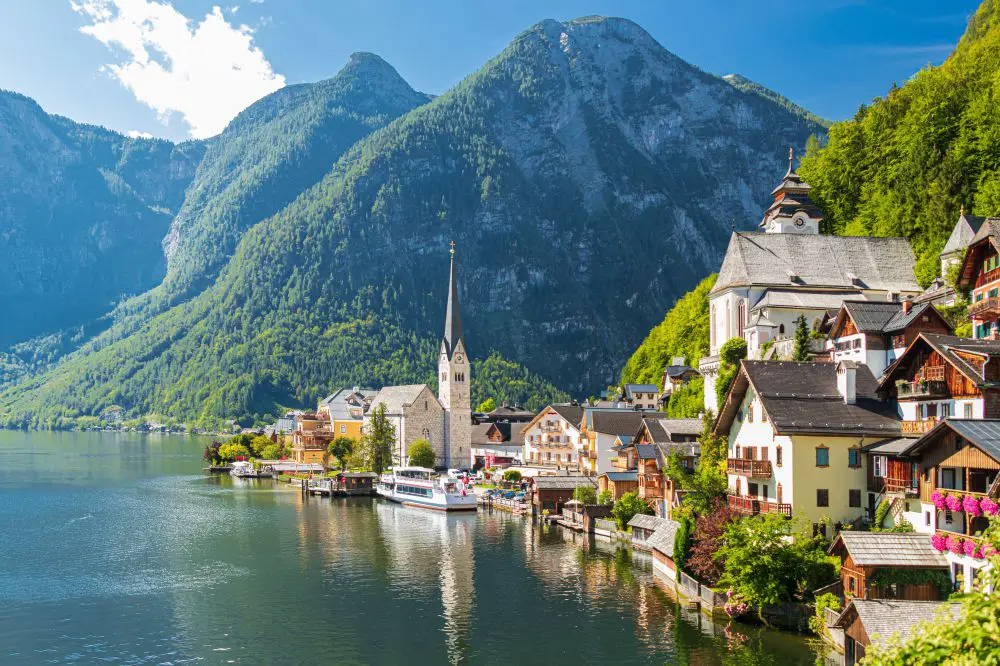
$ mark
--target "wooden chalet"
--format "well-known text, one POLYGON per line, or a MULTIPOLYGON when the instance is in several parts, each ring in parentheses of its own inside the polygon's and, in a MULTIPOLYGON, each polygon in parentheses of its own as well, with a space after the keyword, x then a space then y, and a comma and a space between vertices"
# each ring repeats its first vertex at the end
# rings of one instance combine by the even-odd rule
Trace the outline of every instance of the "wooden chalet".
POLYGON ((867 458, 866 472, 867 482, 867 516, 870 521, 874 521, 878 505, 884 500, 890 501, 890 513, 896 521, 907 507, 907 501, 919 497, 919 471, 917 462, 904 455, 906 450, 915 442, 916 438, 894 438, 876 442, 862 448, 867 458))
POLYGON ((961 611, 961 604, 956 603, 944 604, 935 601, 871 600, 854 599, 842 613, 833 628, 844 631, 844 663, 848 666, 854 666, 862 662, 869 647, 873 644, 881 644, 895 636, 902 640, 906 640, 921 623, 933 621, 942 613, 950 615, 952 620, 956 619, 961 611))
MULTIPOLYGON (((842 531, 835 537, 827 553, 841 558, 841 582, 845 599, 899 599, 929 601, 938 600, 941 595, 940 588, 932 582, 909 583, 892 581, 895 572, 937 571, 946 577, 948 573, 948 563, 944 555, 932 546, 930 535, 917 533, 842 531)), ((906 580, 905 574, 899 579, 906 580)))
POLYGON ((937 334, 921 333, 883 375, 878 389, 881 396, 896 400, 903 421, 901 433, 905 436, 920 436, 934 427, 939 420, 950 417, 971 418, 1000 418, 1000 341, 977 340, 937 334))
POLYGON ((982 221, 981 225, 969 244, 960 268, 957 283, 958 288, 972 291, 972 302, 969 307, 969 313, 972 320, 974 339, 1000 340, 1000 329, 997 324, 1000 319, 1000 218, 988 218, 982 221))

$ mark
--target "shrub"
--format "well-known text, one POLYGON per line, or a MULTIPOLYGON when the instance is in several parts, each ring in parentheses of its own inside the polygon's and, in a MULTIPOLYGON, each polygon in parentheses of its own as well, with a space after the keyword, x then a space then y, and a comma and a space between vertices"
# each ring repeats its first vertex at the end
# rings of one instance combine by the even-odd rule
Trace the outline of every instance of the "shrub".
POLYGON ((691 547, 692 529, 691 521, 690 517, 682 516, 679 521, 679 526, 676 532, 674 540, 674 549, 672 555, 677 570, 682 571, 686 571, 691 547))
POLYGON ((503 474, 503 480, 507 482, 513 483, 517 483, 521 481, 522 475, 520 471, 516 470, 506 470, 503 474))
POLYGON ((573 495, 573 499, 579 501, 585 505, 592 505, 597 504, 597 493, 595 488, 590 485, 586 485, 582 486, 577 486, 574 490, 573 495))
POLYGON ((416 439, 410 446, 408 450, 408 456, 410 465, 428 468, 433 468, 436 461, 436 455, 433 448, 427 439, 416 439))
POLYGON ((614 504, 612 510, 612 515, 615 519, 620 529, 625 530, 629 521, 637 514, 653 515, 653 508, 634 492, 630 492, 623 495, 614 504))
POLYGON ((600 492, 597 497, 597 503, 602 506, 613 505, 613 493, 607 489, 600 492))
POLYGON ((815 605, 815 612, 808 622, 813 632, 822 637, 827 632, 825 616, 825 610, 828 608, 834 611, 839 611, 843 608, 839 599, 836 595, 829 593, 825 593, 816 598, 815 605))

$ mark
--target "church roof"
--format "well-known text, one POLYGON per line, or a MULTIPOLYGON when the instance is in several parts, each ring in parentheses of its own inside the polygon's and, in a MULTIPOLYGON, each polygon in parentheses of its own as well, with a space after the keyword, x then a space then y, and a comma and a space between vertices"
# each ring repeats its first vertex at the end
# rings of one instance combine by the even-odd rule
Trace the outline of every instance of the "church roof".
POLYGON ((450 270, 449 289, 445 319, 445 325, 443 342, 447 353, 450 358, 460 340, 465 348, 462 328, 455 258, 454 243, 452 243, 450 270))
POLYGON ((371 406, 369 410, 369 415, 377 408, 379 404, 385 404, 386 408, 386 414, 393 415, 397 415, 401 414, 404 406, 411 405, 425 388, 430 388, 425 384, 416 384, 414 385, 404 385, 383 387, 375 396, 372 400, 371 406))
POLYGON ((805 234, 784 234, 733 232, 717 281, 710 294, 717 294, 728 288, 753 285, 805 289, 873 290, 920 293, 913 270, 915 259, 908 242, 903 238, 854 237, 805 234))

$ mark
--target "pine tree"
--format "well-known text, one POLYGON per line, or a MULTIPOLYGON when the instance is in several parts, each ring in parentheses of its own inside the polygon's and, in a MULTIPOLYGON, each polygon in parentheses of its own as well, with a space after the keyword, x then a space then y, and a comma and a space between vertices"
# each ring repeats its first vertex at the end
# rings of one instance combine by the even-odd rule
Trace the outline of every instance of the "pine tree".
POLYGON ((804 316, 800 316, 796 321, 796 328, 794 338, 794 342, 793 361, 808 361, 810 358, 810 333, 804 316))

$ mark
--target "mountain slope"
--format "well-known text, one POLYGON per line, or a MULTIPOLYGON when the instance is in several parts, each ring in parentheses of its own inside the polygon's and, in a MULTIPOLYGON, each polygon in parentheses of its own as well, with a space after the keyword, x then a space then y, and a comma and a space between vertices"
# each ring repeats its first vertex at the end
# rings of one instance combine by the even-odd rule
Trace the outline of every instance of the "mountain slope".
POLYGON ((166 141, 128 138, 117 133, 45 113, 32 99, 0 90, 0 233, 0 285, 0 309, 11 315, 0 329, 0 347, 46 332, 81 324, 109 310, 122 296, 141 292, 155 285, 164 276, 165 264, 160 245, 205 149, 199 141, 176 145, 166 141))
POLYGON ((925 68, 904 84, 859 110, 854 119, 831 126, 828 143, 813 142, 798 172, 815 187, 811 196, 826 210, 825 231, 851 235, 906 236, 918 257, 917 278, 926 285, 938 274, 938 254, 952 230, 961 208, 980 216, 1000 215, 1000 104, 1000 2, 986 0, 972 18, 966 32, 953 54, 941 66, 925 68))
POLYGON ((674 57, 634 24, 621 19, 588 18, 564 23, 546 21, 521 34, 506 50, 455 88, 356 143, 317 185, 245 234, 216 282, 196 297, 145 323, 134 334, 71 358, 54 371, 3 394, 0 409, 8 423, 49 424, 119 404, 134 414, 152 413, 205 422, 232 416, 251 421, 290 403, 308 403, 332 385, 432 380, 447 277, 447 242, 458 244, 467 343, 479 359, 495 350, 529 369, 542 393, 554 384, 582 394, 607 385, 639 338, 676 298, 718 263, 733 220, 756 220, 790 144, 798 146, 822 128, 764 97, 741 90, 674 57))

